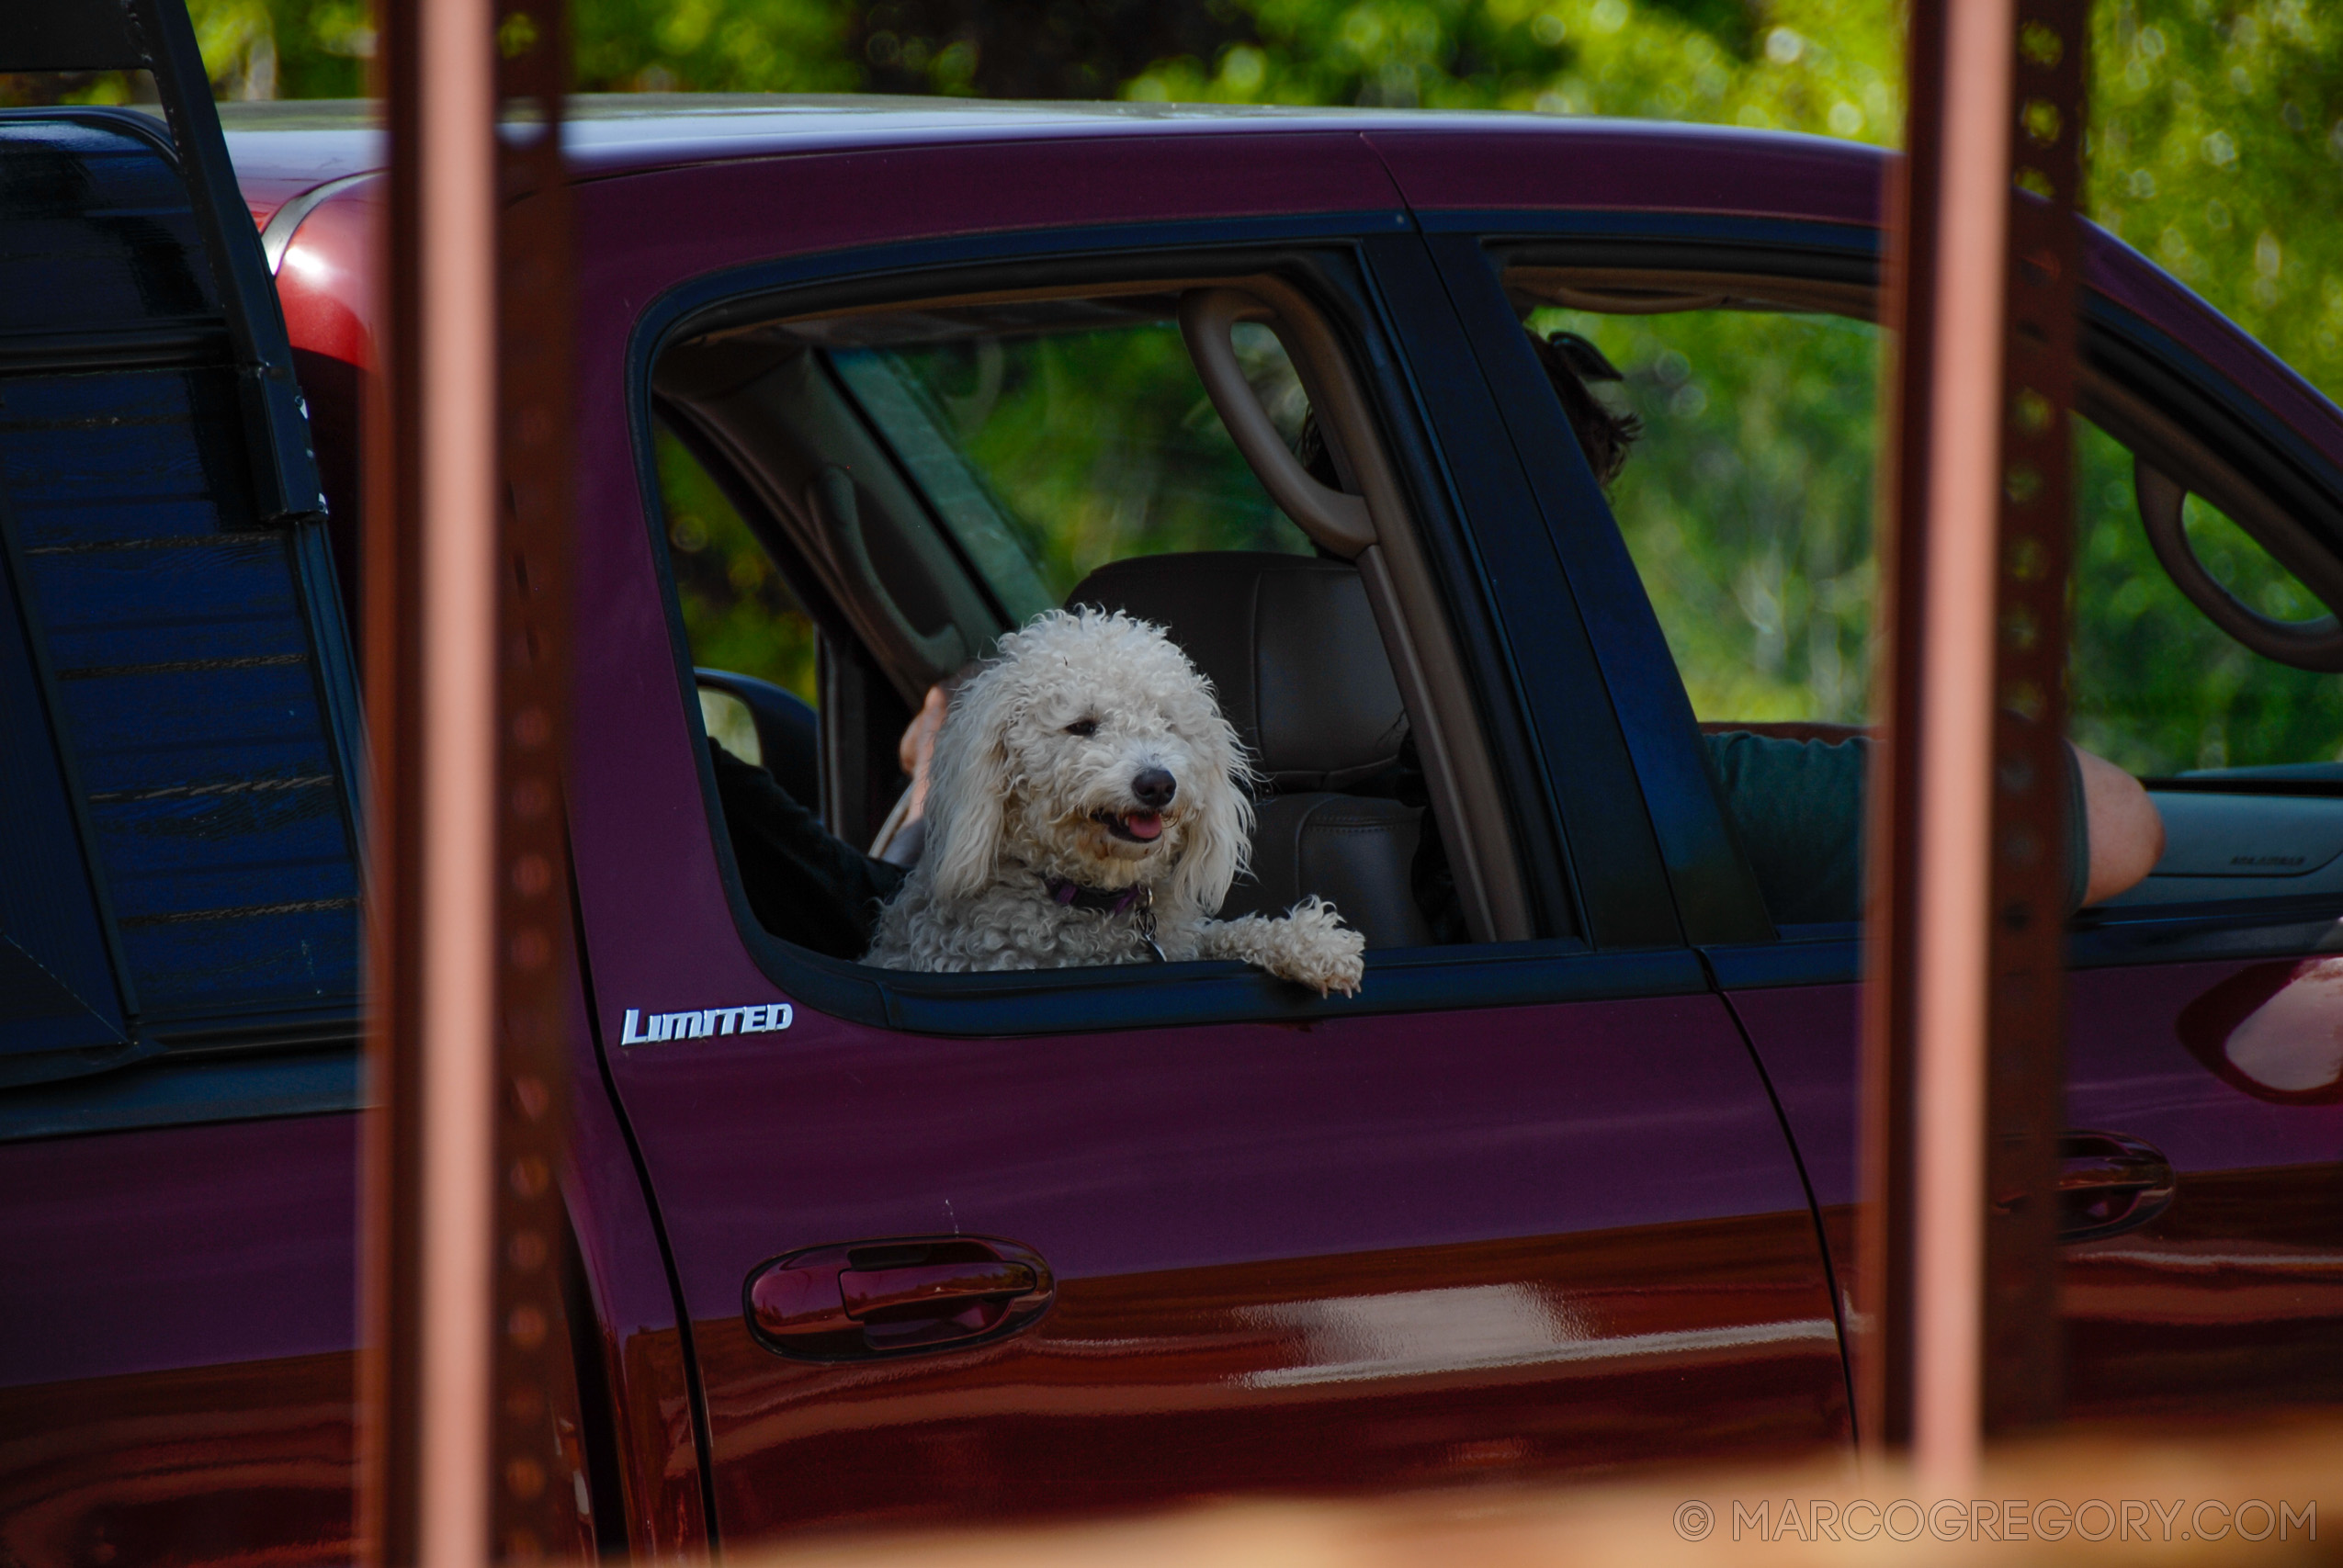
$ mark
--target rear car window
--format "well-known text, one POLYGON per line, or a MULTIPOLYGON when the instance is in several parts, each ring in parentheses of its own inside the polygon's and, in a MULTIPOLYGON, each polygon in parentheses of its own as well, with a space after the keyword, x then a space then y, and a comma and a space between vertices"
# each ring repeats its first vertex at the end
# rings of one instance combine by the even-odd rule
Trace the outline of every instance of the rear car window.
POLYGON ((356 697, 322 519, 260 526, 247 468, 247 411, 184 183, 149 136, 103 117, 0 118, 0 216, 15 237, 0 297, 0 336, 23 334, 0 385, 0 1085, 71 1076, 163 1051, 354 1040, 359 1003, 359 877, 350 760, 357 750, 356 697))
MULTIPOLYGON (((1736 278, 1675 303, 1599 299, 1603 287, 1556 273, 1521 275, 1525 290, 1556 289, 1523 320, 1531 333, 1583 337, 1620 375, 1592 391, 1642 428, 1608 495, 1719 771, 1722 795, 1775 919, 1794 926, 1851 919, 1860 905, 1861 735, 1876 701, 1870 661, 1878 598, 1876 493, 1881 347, 1876 327, 1830 306, 1783 309, 1765 299, 1769 280, 1736 278), (1809 799, 1830 773, 1836 858, 1782 852, 1779 798, 1809 799), (1750 783, 1760 761, 1787 782, 1769 790, 1750 783)), ((2113 370, 2087 359, 2075 429, 2077 533, 2069 654, 2068 738, 2146 782, 2165 830, 2164 856, 2145 880, 2102 900, 2101 908, 2343 896, 2343 802, 2330 798, 2343 784, 2343 682, 2276 640, 2250 644, 2215 622, 2203 584, 2185 592, 2152 542, 2148 502, 2165 468, 2191 479, 2179 526, 2206 575, 2250 611, 2313 637, 2327 609, 2275 552, 2298 551, 2305 570, 2336 576, 2311 528, 2249 476, 2204 468, 2198 433, 2160 403, 2189 373, 2172 367, 2113 370), (2258 535, 2192 491, 2202 482, 2249 512, 2258 535)), ((2188 395, 2217 410, 2224 393, 2202 386, 2188 395)), ((1779 284, 1794 306, 1803 285, 1779 284)))
MULTIPOLYGON (((1597 392, 1639 418, 1644 431, 1611 490, 1611 501, 1699 717, 1704 721, 1864 724, 1872 707, 1869 659, 1877 598, 1875 522, 1879 344, 1871 323, 1817 313, 1722 310, 1626 315, 1545 308, 1528 319, 1534 332, 1575 331, 1597 344, 1625 378, 1597 392)), ((2084 417, 2076 418, 2077 532, 2070 669, 2070 731, 2076 741, 2137 774, 2343 761, 2343 681, 2262 658, 2226 636, 2183 596, 2157 562, 2142 527, 2128 448, 2084 417)), ((2224 513, 2191 494, 2186 524, 2202 559, 2242 598, 2280 619, 2306 619, 2325 612, 2310 592, 2224 513)))

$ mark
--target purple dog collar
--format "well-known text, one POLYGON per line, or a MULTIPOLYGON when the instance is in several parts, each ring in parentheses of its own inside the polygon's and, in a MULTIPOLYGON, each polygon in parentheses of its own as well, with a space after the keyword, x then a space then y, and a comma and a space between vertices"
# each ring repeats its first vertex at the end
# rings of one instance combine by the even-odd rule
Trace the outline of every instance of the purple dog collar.
POLYGON ((1136 886, 1120 891, 1094 888, 1052 874, 1045 878, 1045 888, 1052 901, 1058 905, 1118 916, 1126 913, 1141 899, 1144 889, 1136 886))
POLYGON ((1152 888, 1136 886, 1117 892, 1088 886, 1054 875, 1045 877, 1045 890, 1053 902, 1060 906, 1080 908, 1115 917, 1136 909, 1135 932, 1149 955, 1155 962, 1167 962, 1167 956, 1157 940, 1152 888))

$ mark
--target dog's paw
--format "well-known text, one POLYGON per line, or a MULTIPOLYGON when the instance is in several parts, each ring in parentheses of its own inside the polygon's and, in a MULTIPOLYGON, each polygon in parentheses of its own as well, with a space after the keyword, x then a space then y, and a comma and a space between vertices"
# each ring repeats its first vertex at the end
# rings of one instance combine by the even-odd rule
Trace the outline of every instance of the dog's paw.
POLYGON ((1301 965, 1291 977, 1316 989, 1322 998, 1337 990, 1346 997, 1357 996, 1364 980, 1364 938, 1358 932, 1346 931, 1339 933, 1342 940, 1341 951, 1325 953, 1316 963, 1301 965))
POLYGON ((1285 939, 1270 967, 1283 977, 1308 986, 1323 997, 1338 989, 1347 997, 1356 995, 1364 982, 1364 934, 1341 924, 1335 908, 1314 896, 1298 904, 1282 923, 1285 939))

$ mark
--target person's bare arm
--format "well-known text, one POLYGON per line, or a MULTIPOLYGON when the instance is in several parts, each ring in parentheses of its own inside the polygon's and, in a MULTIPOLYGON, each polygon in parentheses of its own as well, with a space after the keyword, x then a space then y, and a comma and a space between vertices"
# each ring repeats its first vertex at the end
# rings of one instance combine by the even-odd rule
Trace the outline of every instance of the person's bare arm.
POLYGON ((904 773, 911 777, 910 802, 905 825, 922 819, 934 740, 947 709, 948 698, 945 687, 941 683, 930 686, 919 713, 915 714, 899 741, 899 757, 904 773))
POLYGON ((2089 905, 2123 892, 2145 877, 2163 855, 2166 831, 2160 816, 2144 786, 2127 772, 2079 747, 2075 747, 2084 789, 2089 851, 2088 878, 2083 902, 2089 905))

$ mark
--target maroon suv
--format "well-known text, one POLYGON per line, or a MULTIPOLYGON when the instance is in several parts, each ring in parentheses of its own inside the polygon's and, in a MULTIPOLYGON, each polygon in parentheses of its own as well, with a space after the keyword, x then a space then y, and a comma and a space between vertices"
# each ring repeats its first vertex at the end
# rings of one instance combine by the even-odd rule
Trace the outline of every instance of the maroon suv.
MULTIPOLYGON (((579 698, 569 803, 580 889, 568 1325, 575 1368, 548 1438, 583 1544, 657 1557, 823 1528, 1035 1517, 1240 1492, 1320 1494, 1586 1474, 1648 1461, 1789 1457, 1848 1445, 1858 927, 1736 830, 1703 729, 1844 739, 1866 705, 1883 153, 1797 136, 1539 118, 716 97, 581 101, 571 132, 579 229, 579 698), (1363 990, 1329 999, 1225 961, 972 976, 883 972, 768 931, 733 847, 710 744, 764 770, 857 848, 900 835, 899 736, 925 694, 1038 611, 1113 593, 1170 625, 1216 686, 1263 776, 1247 908, 1325 894, 1368 938, 1363 990), (1260 420, 1330 449, 1375 542, 1344 554, 1282 512, 1230 430, 1260 420), (1608 492, 1586 463, 1524 328, 1593 344, 1644 435, 1608 492), (1207 348, 1241 375, 1199 376, 1189 305, 1206 290, 1242 297, 1207 348)), ((228 141, 281 299, 331 515, 254 522, 221 390, 195 360, 62 358, 54 309, 0 299, 0 795, 40 830, 0 854, 0 1561, 29 1564, 344 1561, 353 1551, 359 718, 345 606, 355 603, 357 395, 371 358, 382 149, 356 106, 283 105, 230 119, 228 141)), ((2258 1410, 2343 1395, 2343 709, 2328 723, 2343 592, 2343 414, 2141 254, 2092 234, 2082 386, 2077 737, 2149 777, 2170 841, 2155 875, 2072 923, 2066 1404, 2086 1419, 2258 1410), (2219 698, 2180 741, 2137 681, 2182 654, 2219 698)), ((193 321, 217 302, 155 259, 169 153, 118 111, 0 117, 1 269, 72 232, 90 317, 193 321)))

